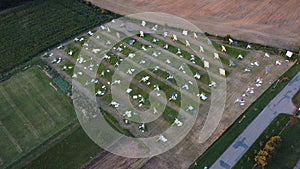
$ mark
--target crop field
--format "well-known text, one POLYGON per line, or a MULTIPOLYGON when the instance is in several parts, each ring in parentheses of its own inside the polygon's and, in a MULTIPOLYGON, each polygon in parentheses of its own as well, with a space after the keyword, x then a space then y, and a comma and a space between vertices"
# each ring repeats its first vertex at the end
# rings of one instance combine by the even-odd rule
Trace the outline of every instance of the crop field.
POLYGON ((101 148, 97 145, 89 138, 81 127, 79 127, 71 134, 60 142, 52 147, 46 152, 33 161, 28 165, 24 168, 32 169, 30 168, 36 168, 51 169, 55 168, 66 169, 71 169, 80 168, 88 161, 98 153, 101 152, 101 148))
POLYGON ((137 13, 141 13, 149 11, 167 13, 181 17, 192 22, 203 31, 222 36, 230 34, 235 38, 249 42, 254 42, 282 48, 293 49, 300 38, 298 33, 300 20, 299 17, 299 5, 298 1, 290 1, 288 2, 283 0, 270 2, 260 1, 246 1, 242 3, 238 0, 203 0, 197 3, 193 0, 188 0, 184 1, 178 0, 167 0, 163 1, 159 0, 154 0, 150 1, 146 0, 132 0, 134 1, 118 0, 107 1, 99 0, 89 0, 94 4, 117 13, 125 15, 137 13), (237 9, 246 9, 242 11, 237 9))
POLYGON ((12 11, 6 12, 0 14, 0 30, 1 34, 0 45, 0 73, 3 73, 20 64, 26 61, 52 46, 57 44, 87 29, 109 20, 114 17, 116 17, 116 15, 109 12, 105 13, 100 12, 99 8, 89 6, 82 1, 78 0, 66 0, 62 1, 58 0, 49 0, 45 1, 39 0, 31 2, 17 8, 12 11))
MULTIPOLYGON (((185 127, 188 123, 187 119, 198 113, 195 125, 187 136, 170 151, 154 158, 169 163, 167 168, 199 168, 210 165, 223 150, 247 125, 264 105, 263 103, 271 99, 287 82, 277 83, 275 87, 270 86, 287 70, 292 66, 292 62, 283 57, 286 49, 279 49, 272 53, 266 48, 255 48, 256 44, 238 41, 232 44, 225 38, 221 39, 191 30, 184 30, 154 23, 147 22, 146 26, 142 26, 141 21, 130 18, 122 21, 112 19, 120 16, 81 0, 35 0, 13 9, 0 13, 0 32, 3 32, 0 41, 0 75, 5 76, 6 72, 40 54, 43 61, 61 75, 51 80, 36 66, 18 74, 0 84, 0 168, 13 168, 17 165, 27 168, 79 168, 102 151, 86 134, 78 124, 71 99, 67 97, 66 93, 76 100, 77 96, 69 92, 79 86, 70 86, 71 81, 80 83, 83 94, 96 96, 101 111, 104 118, 112 128, 122 134, 132 137, 157 137, 157 146, 174 139, 168 134, 164 140, 157 136, 169 128, 185 127), (225 109, 218 127, 205 143, 200 143, 200 132, 211 107, 218 107, 219 103, 212 102, 214 95, 212 91, 216 90, 222 93, 220 89, 227 92, 225 109), (140 121, 143 110, 153 114, 162 113, 155 121, 145 123, 140 121), (223 133, 246 109, 247 116, 241 124, 236 122, 230 127, 237 130, 223 133), (162 111, 152 103, 159 105, 166 104, 162 111), (119 112, 119 108, 127 108, 127 112, 119 112), (196 162, 195 159, 204 153, 196 162), (107 21, 106 25, 98 26, 107 21), (222 86, 224 80, 227 86, 222 86), (261 99, 252 104, 257 98, 261 99), (47 144, 53 140, 53 144, 47 144)), ((109 162, 113 169, 121 165, 127 165, 130 160, 115 158, 113 153, 103 158, 96 158, 90 162, 92 167, 104 168, 109 162)), ((87 122, 99 118, 98 114, 82 109, 83 118, 87 122)), ((290 130, 296 133, 298 125, 290 130)), ((290 70, 298 71, 299 67, 294 67, 290 70)), ((150 161, 150 168, 155 168, 150 161)), ((133 166, 122 166, 127 169, 133 166)), ((286 156, 287 151, 280 155, 286 156)), ((104 152, 99 156, 105 156, 104 152)))
POLYGON ((2 0, 0 3, 0 11, 11 8, 21 5, 26 2, 31 1, 29 0, 11 0, 13 1, 9 0, 2 0))
MULTIPOLYGON (((122 27, 120 21, 111 22, 106 26, 101 26, 92 30, 92 32, 85 33, 63 44, 63 47, 59 47, 49 51, 50 57, 41 57, 71 83, 71 79, 81 80, 82 86, 88 87, 94 84, 94 88, 89 88, 92 95, 96 95, 102 109, 110 113, 109 118, 113 118, 113 124, 125 129, 134 136, 150 136, 164 130, 168 126, 173 126, 176 119, 184 122, 185 114, 178 113, 181 108, 188 114, 194 111, 198 102, 202 118, 206 116, 211 99, 211 92, 214 82, 219 83, 224 76, 227 80, 227 102, 221 126, 214 135, 214 139, 236 118, 265 90, 293 64, 291 63, 284 63, 283 58, 275 55, 264 57, 264 51, 258 51, 228 44, 229 43, 212 38, 210 44, 205 36, 199 33, 197 39, 190 34, 186 36, 180 36, 182 30, 168 29, 163 26, 159 27, 170 34, 165 37, 161 34, 155 34, 145 33, 156 24, 148 23, 146 27, 140 27, 140 21, 130 20, 131 31, 126 30, 126 25, 122 27), (137 110, 149 110, 155 112, 150 106, 150 91, 164 91, 167 100, 166 107, 156 122, 147 123, 141 128, 141 123, 126 123, 127 115, 138 120, 138 112, 131 111, 121 115, 115 110, 118 106, 123 107, 125 103, 117 103, 112 96, 111 90, 113 86, 119 86, 118 93, 126 93, 137 110), (193 79, 197 85, 198 93, 187 94, 193 79), (242 96, 249 87, 255 88, 255 93, 248 97, 242 96), (192 99, 189 106, 181 105, 181 100, 184 96, 192 99), (260 77, 264 77, 264 85, 255 87, 255 80, 260 77), (184 85, 180 86, 179 81, 171 77, 171 73, 181 76, 184 85), (203 45, 202 53, 207 57, 200 57, 194 52, 199 50, 199 43, 203 45), (192 75, 191 79, 186 75, 183 66, 190 69, 192 75), (240 98, 244 98, 248 101, 241 105, 234 102, 240 98), (122 84, 130 81, 129 89, 125 89, 122 84), (125 61, 129 63, 129 67, 120 67, 125 61), (143 66, 155 65, 157 66, 143 70, 143 66), (175 41, 171 34, 175 34, 179 37, 175 41), (266 73, 266 67, 271 68, 272 72, 266 73), (275 65, 276 60, 281 61, 282 65, 275 65), (225 74, 218 73, 222 66, 225 74), (178 64, 172 64, 176 59, 180 60, 178 64), (209 76, 207 70, 215 72, 209 76), (100 63, 99 56, 105 57, 100 63), (146 31, 142 37, 140 30, 146 31), (186 44, 187 39, 190 44, 189 48, 186 44), (79 41, 84 36, 83 42, 79 41), (216 50, 210 50, 211 46, 216 50), (82 53, 78 52, 79 47, 82 53), (206 66, 209 61, 209 68, 206 66), (95 73, 96 77, 91 76, 95 73), (220 62, 216 62, 219 58, 220 62)), ((180 166, 186 168, 211 144, 213 140, 200 145, 195 138, 190 136, 193 139, 185 139, 179 146, 188 146, 180 156, 181 162, 171 167, 180 166)), ((176 156, 166 153, 162 158, 169 161, 175 161, 176 156)), ((195 130, 199 130, 203 121, 199 118, 195 126, 195 130)), ((96 118, 97 114, 88 114, 87 118, 96 118)))
POLYGON ((0 141, 0 168, 5 168, 22 157, 25 156, 53 135, 75 120, 76 116, 71 101, 63 92, 55 90, 50 84, 51 81, 45 75, 38 67, 32 67, 25 71, 17 74, 4 82, 0 83, 0 141))

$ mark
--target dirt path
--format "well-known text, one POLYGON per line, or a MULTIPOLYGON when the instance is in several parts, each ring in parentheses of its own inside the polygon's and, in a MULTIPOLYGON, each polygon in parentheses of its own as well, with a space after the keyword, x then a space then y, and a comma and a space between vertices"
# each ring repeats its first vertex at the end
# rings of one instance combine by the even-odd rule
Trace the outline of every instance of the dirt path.
POLYGON ((140 159, 131 159, 118 156, 106 151, 104 151, 98 155, 90 161, 87 165, 82 168, 85 169, 127 169, 136 162, 140 161, 138 160, 140 159), (117 161, 117 163, 112 162, 114 161, 117 161))

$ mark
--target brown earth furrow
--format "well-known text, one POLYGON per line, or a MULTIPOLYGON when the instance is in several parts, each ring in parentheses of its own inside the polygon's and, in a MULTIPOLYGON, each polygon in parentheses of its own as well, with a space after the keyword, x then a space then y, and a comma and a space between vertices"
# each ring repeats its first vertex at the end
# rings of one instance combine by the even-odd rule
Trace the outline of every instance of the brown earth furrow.
POLYGON ((124 0, 114 0, 110 1, 100 0, 89 0, 94 4, 122 14, 131 14, 141 12, 162 12, 172 14, 181 17, 190 21, 204 31, 215 34, 223 35, 230 34, 235 38, 252 42, 265 44, 282 48, 294 49, 296 42, 300 41, 300 36, 299 32, 300 28, 300 1, 296 0, 276 0, 256 1, 248 0, 244 1, 234 0, 203 0, 199 1, 185 0, 154 0, 150 1, 142 0, 132 0, 128 1, 124 0), (211 24, 207 24, 208 21, 211 24))

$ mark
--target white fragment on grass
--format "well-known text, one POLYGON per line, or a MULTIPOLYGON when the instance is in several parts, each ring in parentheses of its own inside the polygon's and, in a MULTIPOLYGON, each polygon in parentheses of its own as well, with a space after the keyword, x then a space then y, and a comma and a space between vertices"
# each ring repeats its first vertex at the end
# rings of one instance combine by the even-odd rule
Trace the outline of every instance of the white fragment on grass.
POLYGON ((287 57, 291 58, 293 54, 293 52, 289 51, 287 51, 286 54, 287 57))
POLYGON ((183 35, 187 36, 188 35, 188 31, 187 30, 183 30, 182 33, 183 35))

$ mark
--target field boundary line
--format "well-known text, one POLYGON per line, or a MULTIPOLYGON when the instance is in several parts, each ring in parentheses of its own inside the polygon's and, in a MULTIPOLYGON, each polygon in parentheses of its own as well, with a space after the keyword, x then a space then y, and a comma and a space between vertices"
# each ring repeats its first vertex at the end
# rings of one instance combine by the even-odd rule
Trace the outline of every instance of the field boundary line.
MULTIPOLYGON (((7 129, 2 123, 0 120, 0 126, 6 135, 9 139, 10 141, 15 147, 18 152, 18 153, 22 153, 23 151, 21 147, 16 140, 10 133, 7 129)), ((0 167, 1 165, 1 161, 2 161, 0 157, 0 167)))
POLYGON ((25 124, 25 125, 28 129, 37 139, 40 138, 39 134, 38 132, 28 119, 26 117, 13 102, 10 97, 9 97, 7 92, 4 90, 2 86, 0 86, 0 90, 4 97, 8 102, 12 109, 14 109, 16 113, 21 119, 25 124))
MULTIPOLYGON (((32 99, 32 97, 33 95, 29 92, 26 90, 23 91, 27 94, 25 95, 32 96, 28 98, 33 101, 30 103, 34 103, 39 106, 38 107, 38 108, 41 112, 42 113, 46 116, 47 120, 51 120, 51 127, 55 127, 55 123, 56 124, 53 118, 48 114, 43 105, 36 101, 37 100, 32 99)), ((36 91, 36 87, 34 87, 30 81, 31 80, 24 79, 24 76, 21 76, 22 79, 20 80, 27 81, 29 83, 30 83, 31 86, 30 87, 34 88, 36 91)), ((23 85, 19 83, 19 79, 15 82, 19 84, 19 86, 23 85)), ((48 103, 47 101, 46 103, 48 103)))
MULTIPOLYGON (((41 90, 36 87, 36 85, 34 85, 31 81, 27 81, 31 86, 29 87, 31 87, 37 91, 38 91, 39 94, 38 95, 47 105, 49 107, 53 110, 55 111, 53 112, 59 116, 59 117, 63 117, 62 116, 57 110, 55 107, 56 106, 50 106, 47 99, 46 99, 44 95, 40 94, 41 92, 42 94, 41 90)), ((40 104, 40 106, 43 111, 43 113, 51 119, 53 125, 55 126, 56 121, 55 123, 55 121, 48 113, 44 108, 45 107, 38 102, 36 101, 33 102, 37 103, 39 106, 40 104)), ((27 80, 23 78, 25 77, 24 76, 20 77, 24 80, 27 80)), ((30 93, 29 93, 26 91, 25 90, 26 94, 30 95, 30 93)), ((39 68, 38 71, 40 71, 39 68)))
POLYGON ((47 151, 60 142, 65 138, 72 134, 74 131, 80 127, 80 125, 76 118, 71 121, 71 122, 67 124, 59 130, 54 134, 45 139, 45 141, 29 150, 28 153, 13 161, 6 166, 9 168, 23 168, 27 165, 29 164, 36 159, 41 155, 44 153, 47 153, 47 151))

